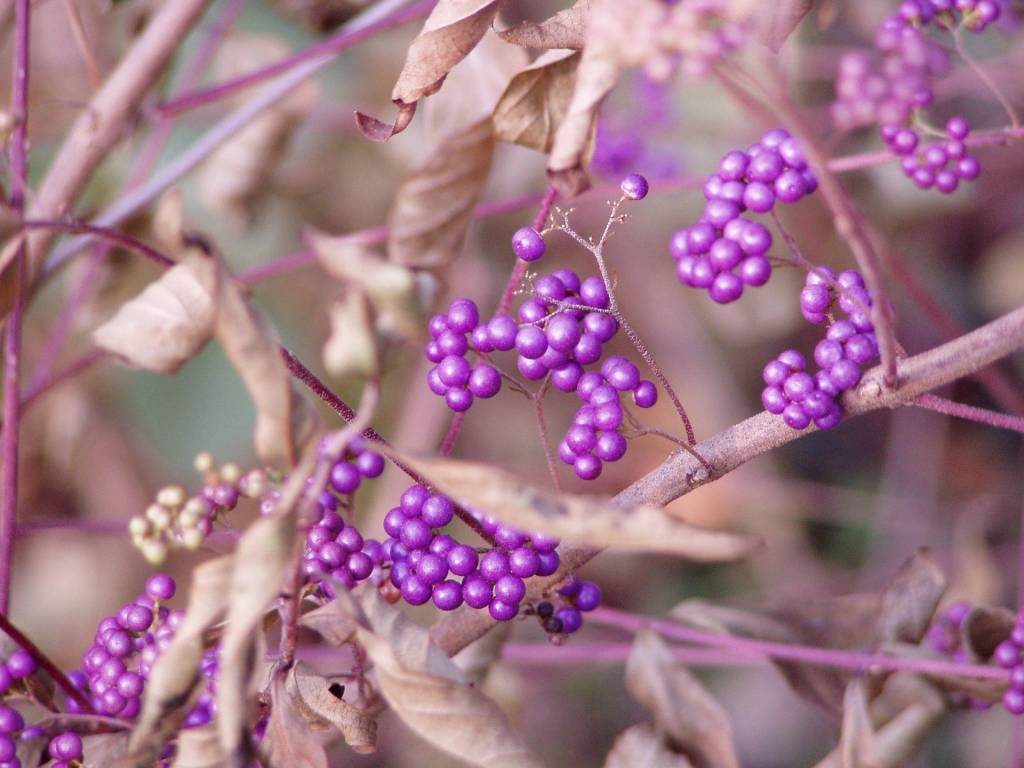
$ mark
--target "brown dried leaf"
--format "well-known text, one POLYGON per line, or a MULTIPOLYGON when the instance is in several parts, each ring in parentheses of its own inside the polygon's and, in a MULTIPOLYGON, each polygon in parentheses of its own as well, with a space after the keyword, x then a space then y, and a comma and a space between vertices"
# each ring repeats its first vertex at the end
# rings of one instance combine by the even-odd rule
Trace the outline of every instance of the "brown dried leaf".
POLYGON ((440 0, 426 21, 422 30, 408 50, 404 66, 392 93, 392 101, 399 107, 399 115, 391 126, 367 115, 356 113, 357 124, 364 135, 372 140, 383 141, 400 132, 409 124, 419 100, 436 92, 440 89, 449 71, 472 51, 490 27, 498 8, 498 0, 440 0))
POLYGON ((236 764, 247 748, 246 725, 249 719, 257 657, 256 650, 262 619, 279 594, 295 562, 298 539, 295 512, 304 494, 306 481, 314 466, 317 450, 312 444, 297 468, 291 473, 273 513, 254 522, 237 543, 229 585, 226 624, 222 637, 216 700, 217 708, 217 724, 221 745, 232 764, 236 764))
POLYGON ((271 689, 272 709, 265 736, 260 748, 266 757, 266 764, 275 768, 328 768, 327 757, 318 737, 313 733, 307 720, 298 710, 293 702, 293 697, 286 690, 286 685, 276 674, 271 689))
POLYGON ((685 666, 675 661, 665 643, 655 633, 645 630, 638 633, 625 668, 626 688, 634 698, 652 712, 657 727, 668 735, 676 745, 696 763, 704 768, 738 768, 739 764, 734 748, 730 722, 724 710, 685 666))
POLYGON ((752 19, 755 37, 763 44, 777 53, 803 19, 813 8, 814 0, 779 0, 772 3, 759 3, 752 19))
POLYGON ((407 267, 384 260, 370 247, 357 240, 346 237, 332 237, 310 229, 306 234, 306 239, 314 251, 320 264, 328 274, 361 290, 370 300, 376 313, 378 326, 383 332, 410 339, 418 337, 422 323, 417 301, 415 275, 407 267))
POLYGON ((144 762, 156 756, 169 738, 175 733, 187 714, 190 703, 197 695, 203 646, 203 633, 221 619, 227 607, 231 571, 234 564, 234 556, 225 556, 201 564, 194 569, 186 614, 170 645, 161 655, 152 669, 145 689, 142 709, 138 723, 131 735, 129 746, 132 756, 144 762))
POLYGON ((356 622, 347 606, 337 600, 333 600, 305 614, 300 618, 300 624, 314 630, 332 645, 340 646, 351 640, 356 631, 356 622))
POLYGON ((693 764, 684 756, 671 750, 660 733, 651 725, 646 722, 629 727, 618 736, 604 763, 604 768, 693 768, 693 764))
POLYGON ((654 506, 619 507, 606 498, 555 493, 529 484, 504 471, 482 463, 445 459, 418 459, 392 451, 399 459, 427 478, 443 492, 463 505, 488 513, 507 523, 526 530, 546 533, 578 544, 613 548, 617 550, 659 552, 703 562, 717 562, 735 560, 750 554, 760 546, 760 541, 750 536, 700 528, 685 523, 654 506))
POLYGON ((587 33, 587 24, 592 7, 597 0, 578 0, 574 5, 539 23, 524 22, 516 26, 498 33, 506 41, 523 47, 537 49, 568 49, 579 50, 584 47, 587 33))
POLYGON ((374 672, 380 692, 397 715, 424 740, 470 764, 487 768, 530 768, 541 764, 511 727, 506 716, 494 702, 465 681, 459 669, 430 639, 427 629, 412 622, 398 609, 386 603, 375 590, 359 590, 351 596, 360 602, 352 608, 360 623, 358 638, 374 665, 374 672))
POLYGON ((173 373, 200 351, 213 335, 216 310, 217 284, 221 274, 216 260, 197 250, 187 252, 181 262, 167 271, 135 297, 123 304, 114 316, 97 328, 92 335, 96 345, 132 365, 161 373, 173 373))
POLYGON ((547 153, 551 150, 556 132, 564 120, 573 94, 581 54, 567 50, 553 50, 543 55, 512 79, 495 108, 492 116, 496 140, 516 144, 547 153))
POLYGON ((346 701, 334 693, 329 680, 315 673, 300 661, 290 670, 286 683, 286 691, 293 697, 298 708, 313 728, 322 730, 334 727, 340 732, 351 749, 360 754, 369 754, 376 751, 377 723, 373 714, 346 701))
POLYGON ((875 624, 875 642, 899 641, 918 644, 927 630, 946 586, 946 578, 938 564, 925 549, 903 564, 883 594, 880 612, 875 624))
POLYGON ((83 737, 83 758, 84 768, 109 768, 126 755, 129 733, 123 732, 92 735, 83 737))
POLYGON ((997 645, 1009 637, 1015 622, 1015 613, 1003 607, 974 606, 965 619, 962 629, 962 639, 970 658, 986 662, 993 654, 997 645))
POLYGON ((874 730, 868 710, 867 696, 863 680, 852 680, 847 686, 844 696, 842 726, 839 745, 840 765, 844 768, 878 768, 879 764, 874 730))
POLYGON ((240 375, 255 405, 256 419, 254 441, 257 454, 264 463, 280 467, 293 467, 305 449, 315 438, 318 431, 318 419, 309 400, 297 391, 281 357, 279 347, 265 321, 247 302, 240 287, 232 280, 225 277, 220 280, 215 329, 215 333, 231 363, 240 375))
POLYGON ((378 358, 370 308, 365 294, 358 290, 350 290, 330 308, 330 334, 323 348, 323 360, 325 368, 332 377, 339 379, 367 379, 375 377, 378 371, 378 358))
POLYGON ((191 728, 180 731, 177 740, 175 757, 171 768, 218 768, 224 765, 224 756, 221 749, 216 729, 212 726, 207 726, 200 728, 191 728))

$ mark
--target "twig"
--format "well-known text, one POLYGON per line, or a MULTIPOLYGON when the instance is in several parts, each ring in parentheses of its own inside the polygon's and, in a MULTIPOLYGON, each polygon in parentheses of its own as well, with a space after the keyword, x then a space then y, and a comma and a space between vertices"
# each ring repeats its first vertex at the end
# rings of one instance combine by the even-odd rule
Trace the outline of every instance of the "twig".
POLYGON ((922 394, 915 399, 912 404, 918 407, 951 416, 984 424, 992 427, 1014 431, 1024 434, 1024 418, 1000 413, 991 410, 959 403, 931 394, 922 394))
POLYGON ((560 492, 561 488, 550 440, 543 411, 543 399, 549 389, 551 380, 550 373, 545 376, 544 382, 531 399, 533 404, 537 426, 550 476, 555 490, 560 492))
POLYGON ((175 265, 175 261, 154 248, 135 238, 113 229, 97 226, 82 222, 70 220, 46 220, 26 219, 22 224, 25 229, 44 229, 56 231, 76 233, 87 233, 95 237, 139 254, 164 267, 170 267, 175 265))
POLYGON ((958 26, 952 30, 955 48, 960 57, 997 100, 1006 113, 1010 120, 1013 128, 1020 128, 1020 119, 1015 109, 992 78, 974 59, 968 52, 963 44, 962 28, 958 26))
POLYGON ((87 70, 88 78, 93 91, 97 90, 102 82, 102 76, 86 37, 81 15, 74 0, 63 0, 62 4, 75 41, 87 70))
MULTIPOLYGON (((583 643, 575 642, 558 645, 547 642, 511 642, 503 644, 501 650, 501 659, 507 662, 527 666, 559 667, 573 665, 589 665, 603 663, 623 663, 633 651, 632 643, 593 642, 583 643)), ((765 662, 762 656, 752 654, 705 648, 696 648, 670 645, 670 653, 675 660, 688 666, 764 666, 765 662)))

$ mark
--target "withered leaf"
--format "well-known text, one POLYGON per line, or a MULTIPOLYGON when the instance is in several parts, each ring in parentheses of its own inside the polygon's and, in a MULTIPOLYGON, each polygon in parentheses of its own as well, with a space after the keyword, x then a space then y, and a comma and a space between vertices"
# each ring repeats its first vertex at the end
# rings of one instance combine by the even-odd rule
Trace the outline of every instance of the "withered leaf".
POLYGON ((126 755, 129 733, 124 732, 101 734, 86 736, 82 738, 83 754, 83 761, 85 768, 109 768, 126 755))
POLYGON ((940 567, 927 551, 922 550, 902 565, 883 594, 880 612, 875 624, 875 642, 900 641, 910 643, 918 643, 929 627, 946 586, 946 579, 940 567))
POLYGON ((343 297, 335 302, 330 311, 330 334, 323 348, 323 359, 325 368, 332 377, 340 379, 366 379, 376 376, 378 369, 378 354, 372 326, 372 319, 369 305, 364 293, 359 290, 348 290, 343 297))
POLYGON ((249 527, 238 542, 229 583, 226 625, 221 640, 221 650, 216 698, 217 708, 217 724, 221 745, 228 757, 234 762, 246 747, 245 725, 248 718, 256 659, 257 638, 263 617, 280 592, 294 563, 298 538, 294 512, 305 492, 306 480, 313 468, 317 451, 316 446, 311 446, 306 452, 300 465, 291 473, 273 513, 260 518, 249 527))
POLYGON ((392 126, 362 113, 356 115, 358 127, 366 137, 376 141, 384 141, 405 129, 412 119, 417 101, 438 91, 450 70, 471 52, 490 27, 498 8, 498 0, 440 0, 426 21, 423 28, 408 50, 406 60, 392 93, 392 101, 399 107, 399 114, 392 126))
POLYGON ((568 50, 554 50, 544 54, 512 79, 495 108, 492 119, 497 140, 516 144, 547 153, 552 149, 555 133, 565 118, 574 89, 580 53, 568 50))
POLYGON ((506 523, 526 530, 546 533, 579 544, 613 548, 617 550, 659 552, 704 562, 717 562, 735 560, 750 554, 761 545, 754 537, 696 527, 683 522, 654 506, 619 507, 606 498, 560 494, 531 485, 500 469, 483 463, 446 459, 421 459, 397 454, 398 458, 424 476, 441 491, 463 505, 492 515, 506 523))
POLYGON ((626 665, 625 673, 627 689, 632 696, 653 713, 656 724, 693 762, 706 768, 738 768, 739 764, 733 744, 731 726, 724 710, 685 666, 675 661, 665 643, 655 633, 645 630, 638 633, 626 665))
POLYGON ((303 662, 299 662, 290 670, 286 683, 286 690, 312 727, 319 729, 335 728, 341 733, 349 747, 361 755, 376 752, 377 722, 373 714, 350 703, 332 693, 328 679, 313 672, 303 662))
POLYGON ((257 453, 264 463, 280 467, 293 467, 303 451, 314 439, 318 430, 317 416, 309 400, 295 389, 292 379, 281 357, 278 345, 265 321, 247 301, 238 285, 225 275, 220 281, 217 305, 215 332, 228 358, 241 377, 255 405, 256 421, 254 440, 257 453))
POLYGON ((313 733, 309 724, 293 703, 293 697, 288 693, 284 682, 279 675, 275 675, 271 689, 272 710, 261 749, 266 756, 268 766, 294 768, 328 768, 327 757, 318 737, 313 733))
POLYGON ((650 724, 642 723, 629 727, 618 736, 604 763, 604 768, 693 768, 693 764, 683 755, 670 749, 663 735, 650 724))
POLYGON ((415 170, 400 186, 388 218, 388 260, 415 267, 437 267, 448 263, 458 255, 490 170, 495 144, 490 114, 511 79, 527 63, 524 51, 502 41, 492 32, 488 32, 476 47, 450 74, 447 88, 428 103, 428 122, 436 141, 425 164, 415 170))
POLYGON ((224 756, 221 749, 216 729, 212 726, 207 726, 200 728, 191 728, 183 730, 178 735, 175 755, 172 768, 217 768, 224 765, 224 756))
POLYGON ((843 715, 839 746, 840 764, 843 768, 878 768, 879 763, 873 725, 868 710, 867 694, 863 680, 851 680, 846 689, 843 702, 843 715))
POLYGON ((541 764, 511 727, 506 716, 495 703, 466 681, 454 663, 430 641, 427 629, 412 622, 397 608, 386 603, 375 590, 356 590, 351 601, 360 600, 354 611, 360 622, 358 637, 374 665, 374 673, 380 692, 396 714, 424 740, 470 764, 487 768, 530 768, 541 764))
POLYGON ((539 23, 524 22, 512 28, 499 32, 502 38, 509 42, 526 48, 543 49, 568 49, 581 50, 585 45, 588 17, 595 0, 578 0, 574 5, 539 23))
POLYGON ((962 640, 968 653, 969 658, 985 661, 991 657, 997 645, 1009 637, 1015 622, 1015 613, 1005 608, 979 605, 973 607, 965 618, 962 628, 962 640))
POLYGON ((300 624, 314 630, 332 645, 341 646, 352 638, 356 629, 356 621, 346 606, 337 600, 333 600, 303 615, 300 620, 300 624))
POLYGON ((772 50, 777 52, 812 8, 815 0, 779 0, 772 3, 759 3, 752 17, 754 32, 758 40, 772 50))
POLYGON ((198 684, 200 680, 200 664, 203 651, 202 633, 221 619, 227 607, 231 571, 234 564, 234 556, 225 556, 201 564, 194 569, 186 614, 170 645, 160 656, 151 671, 144 693, 143 704, 138 723, 131 735, 129 746, 133 756, 144 760, 149 756, 157 756, 165 742, 175 733, 187 714, 190 702, 198 695, 198 684))
POLYGON ((136 296, 122 305, 115 315, 93 331, 93 340, 98 347, 112 353, 129 364, 160 373, 173 373, 199 352, 213 335, 216 315, 217 284, 221 274, 216 260, 195 249, 185 254, 181 262, 168 270, 136 296))

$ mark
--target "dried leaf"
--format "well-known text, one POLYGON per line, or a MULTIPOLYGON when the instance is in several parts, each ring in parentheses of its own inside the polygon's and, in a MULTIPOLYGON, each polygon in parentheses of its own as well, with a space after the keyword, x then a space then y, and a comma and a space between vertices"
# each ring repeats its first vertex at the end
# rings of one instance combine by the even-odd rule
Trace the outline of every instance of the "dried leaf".
POLYGON ((335 728, 340 732, 351 749, 361 755, 376 752, 377 723, 373 714, 346 701, 332 691, 332 686, 328 679, 315 673, 300 661, 290 670, 286 683, 286 690, 312 727, 318 729, 335 728))
POLYGON ((360 290, 349 290, 342 298, 335 302, 330 311, 330 335, 324 346, 323 359, 325 368, 332 377, 339 379, 368 379, 376 376, 378 371, 378 358, 369 305, 365 295, 360 290))
POLYGON ((231 279, 220 279, 215 332, 227 356, 240 375, 255 405, 256 421, 254 440, 257 453, 264 463, 280 467, 294 466, 302 452, 314 439, 318 430, 318 419, 308 399, 297 391, 281 357, 278 345, 265 321, 247 302, 240 287, 231 279))
POLYGON ((725 711, 685 666, 675 661, 665 643, 655 633, 645 630, 638 633, 625 668, 626 688, 634 698, 652 712, 657 726, 695 763, 706 768, 738 768, 739 764, 733 744, 731 727, 725 711))
POLYGON ((293 697, 287 692, 284 682, 276 674, 271 689, 272 709, 265 736, 260 749, 266 756, 266 764, 275 768, 328 768, 328 760, 320 741, 312 731, 308 722, 298 710, 293 702, 293 697))
POLYGON ((556 132, 565 118, 574 89, 581 54, 567 50, 554 50, 543 55, 512 79, 495 108, 492 117, 496 140, 517 144, 546 153, 551 150, 556 132))
POLYGON ((448 263, 458 255, 490 170, 495 143, 490 116, 499 97, 515 74, 527 63, 525 53, 521 49, 503 42, 491 31, 463 61, 451 71, 447 88, 428 104, 428 118, 436 143, 426 163, 411 174, 400 187, 389 215, 388 260, 415 267, 437 267, 448 263))
POLYGON ((300 618, 300 624, 314 630, 332 645, 340 646, 349 641, 355 633, 356 627, 356 621, 346 606, 337 600, 333 600, 305 614, 300 618))
POLYGON ((814 4, 814 0, 779 0, 771 3, 760 3, 752 17, 754 32, 758 40, 773 51, 778 52, 786 41, 803 19, 811 10, 814 4))
POLYGON ((693 768, 693 764, 684 756, 671 750, 666 743, 664 737, 651 725, 646 722, 629 727, 618 736, 604 763, 604 768, 693 768))
POLYGON ((875 642, 900 641, 910 643, 918 643, 927 631, 946 586, 946 579, 940 567, 927 551, 923 550, 903 564, 883 594, 880 612, 875 624, 875 642))
POLYGON ((358 127, 366 137, 376 141, 384 141, 403 130, 411 120, 419 100, 438 91, 450 70, 471 52, 490 27, 498 7, 498 0, 440 0, 426 21, 422 30, 408 50, 406 60, 392 93, 392 101, 399 107, 399 114, 392 126, 362 113, 356 113, 358 127))
POLYGON ((221 619, 227 607, 231 571, 234 564, 233 556, 225 556, 201 564, 194 569, 186 614, 170 645, 160 656, 152 669, 145 689, 141 713, 128 745, 133 756, 143 762, 156 756, 169 738, 175 733, 187 714, 191 700, 197 696, 203 645, 202 633, 221 619))
POLYGON ((487 768, 529 768, 541 764, 511 727, 505 715, 495 703, 465 681, 459 669, 430 639, 427 629, 412 622, 398 609, 386 603, 375 590, 358 590, 352 594, 353 611, 360 623, 358 638, 374 665, 374 672, 380 692, 397 715, 424 740, 470 764, 487 768))
POLYGON ((874 730, 868 710, 867 697, 863 680, 853 680, 848 684, 844 697, 842 726, 839 746, 841 768, 879 768, 878 758, 874 730))
POLYGON ((229 585, 226 624, 222 637, 216 697, 218 730, 221 745, 232 764, 237 764, 248 745, 246 733, 257 656, 255 650, 262 619, 279 594, 294 564, 298 540, 295 511, 304 494, 306 482, 314 465, 317 452, 316 446, 311 446, 284 486, 274 512, 254 522, 237 543, 229 585))
POLYGON ((218 768, 224 765, 224 756, 221 749, 216 729, 212 726, 206 726, 201 728, 191 728, 183 730, 179 733, 176 744, 176 751, 172 768, 218 768))
POLYGON ((98 347, 112 353, 129 364, 160 373, 173 373, 200 351, 213 335, 216 312, 215 299, 220 272, 217 261, 196 250, 187 253, 181 262, 168 270, 139 294, 122 305, 116 314, 93 332, 93 340, 98 347))
POLYGON ((529 484, 500 469, 481 463, 444 459, 419 459, 392 452, 402 461, 427 478, 443 492, 463 505, 492 515, 506 523, 526 530, 546 533, 578 544, 613 548, 617 550, 659 552, 704 562, 718 562, 740 559, 760 547, 760 542, 753 537, 691 526, 666 513, 662 508, 645 505, 630 507, 617 506, 605 498, 555 493, 529 484))
POLYGON ((458 666, 468 680, 475 684, 480 685, 495 662, 500 660, 503 647, 510 637, 513 628, 511 622, 500 622, 482 637, 468 645, 452 657, 452 661, 458 666))
POLYGON ((411 339, 419 335, 422 323, 416 296, 416 282, 413 272, 406 267, 384 260, 371 248, 357 240, 342 236, 335 239, 311 229, 305 236, 321 265, 330 275, 361 290, 370 300, 376 313, 378 326, 384 332, 411 339))
POLYGON ((109 768, 126 754, 129 734, 125 732, 101 734, 86 736, 82 738, 84 768, 109 768))
POLYGON ((965 618, 962 628, 962 640, 970 658, 981 661, 987 661, 993 654, 997 645, 1008 638, 1014 626, 1016 615, 1011 611, 1002 607, 974 606, 965 618))
POLYGON ((498 33, 508 42, 527 48, 542 49, 570 49, 579 50, 584 47, 590 11, 596 0, 578 0, 574 5, 539 23, 524 22, 511 28, 498 33))

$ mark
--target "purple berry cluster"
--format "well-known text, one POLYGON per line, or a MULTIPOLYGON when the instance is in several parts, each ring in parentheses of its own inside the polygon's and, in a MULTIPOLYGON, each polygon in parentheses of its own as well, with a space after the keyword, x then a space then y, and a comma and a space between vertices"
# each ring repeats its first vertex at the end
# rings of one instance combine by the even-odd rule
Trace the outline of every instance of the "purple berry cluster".
POLYGON ((421 605, 431 600, 442 611, 454 610, 464 603, 475 609, 486 609, 496 621, 509 621, 517 615, 526 593, 525 578, 553 575, 560 563, 556 540, 540 534, 531 535, 476 512, 469 512, 493 546, 482 550, 460 543, 440 531, 453 519, 454 505, 446 496, 431 493, 423 485, 413 485, 402 494, 398 506, 389 511, 384 520, 385 532, 391 537, 383 543, 383 549, 391 563, 390 582, 411 605, 421 605))
POLYGON ((565 584, 557 590, 557 602, 543 601, 536 606, 536 612, 545 631, 552 635, 568 635, 578 631, 583 622, 583 613, 596 609, 600 604, 602 595, 600 589, 595 583, 578 579, 576 576, 570 576, 565 584))
POLYGON ((1004 693, 1003 702, 1008 712, 1016 716, 1024 715, 1024 614, 1018 614, 1010 634, 1009 638, 1000 643, 994 650, 993 657, 997 664, 1005 669, 1009 670, 1010 688, 1004 693))
POLYGON ((743 216, 743 212, 766 213, 772 210, 777 202, 794 203, 817 189, 817 180, 809 169, 799 142, 782 129, 774 129, 765 133, 759 142, 745 151, 733 150, 723 156, 717 173, 709 177, 703 189, 707 202, 703 215, 697 223, 674 234, 669 247, 676 264, 676 275, 683 285, 705 289, 716 303, 724 304, 739 300, 746 286, 762 286, 770 279, 772 269, 767 254, 772 244, 772 234, 763 224, 743 216))
POLYGON ((376 584, 382 580, 381 567, 384 562, 384 552, 379 541, 369 538, 365 539, 354 525, 346 523, 338 512, 340 504, 335 495, 326 491, 320 495, 316 507, 318 517, 307 533, 303 567, 308 582, 316 585, 327 599, 334 598, 333 580, 350 589, 373 576, 376 584))
MULTIPOLYGON (((12 768, 21 768, 22 763, 17 755, 17 741, 19 737, 26 738, 29 734, 24 719, 16 708, 0 702, 0 765, 12 768)), ((10 655, 0 666, 0 697, 7 695, 18 681, 28 677, 36 671, 37 667, 35 660, 27 651, 20 649, 10 655)))
POLYGON ((491 323, 480 325, 477 305, 469 299, 457 299, 450 304, 447 314, 436 314, 430 320, 428 326, 431 337, 425 348, 426 358, 435 365, 428 373, 428 385, 433 393, 444 398, 448 408, 456 412, 464 412, 470 408, 475 398, 490 398, 499 393, 501 386, 501 376, 495 367, 485 362, 474 366, 465 358, 471 347, 479 352, 487 352, 494 348, 490 329, 491 323))
POLYGON ((819 370, 812 375, 807 369, 807 360, 796 350, 787 350, 766 365, 763 371, 762 403, 768 412, 781 415, 788 426, 797 430, 803 430, 813 421, 819 429, 830 429, 841 423, 842 411, 838 398, 843 392, 857 386, 861 377, 861 366, 878 357, 878 345, 870 315, 872 301, 860 273, 850 270, 837 275, 828 268, 820 267, 808 274, 805 286, 800 295, 800 306, 804 317, 814 324, 821 324, 834 317, 836 308, 846 314, 847 318, 831 321, 824 338, 815 347, 814 358, 819 370))
POLYGON ((883 126, 882 135, 892 153, 901 157, 901 167, 905 175, 921 189, 934 189, 944 194, 950 194, 958 188, 960 182, 975 180, 980 174, 980 165, 977 158, 968 154, 965 141, 971 130, 965 117, 955 116, 946 123, 947 141, 920 146, 920 134, 911 127, 898 128, 893 126, 883 126))
POLYGON ((619 398, 626 393, 632 393, 633 402, 640 408, 650 408, 656 403, 658 394, 653 382, 641 379, 639 371, 633 363, 623 356, 609 356, 603 363, 599 371, 589 371, 580 376, 576 388, 577 397, 583 402, 558 447, 559 456, 563 462, 573 467, 577 476, 584 480, 594 480, 601 474, 604 462, 613 462, 622 458, 627 451, 627 441, 619 430, 625 415, 619 398))

